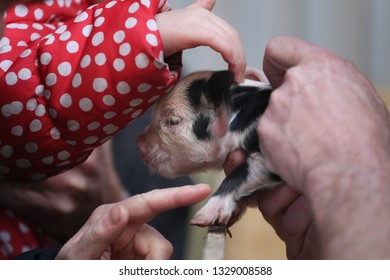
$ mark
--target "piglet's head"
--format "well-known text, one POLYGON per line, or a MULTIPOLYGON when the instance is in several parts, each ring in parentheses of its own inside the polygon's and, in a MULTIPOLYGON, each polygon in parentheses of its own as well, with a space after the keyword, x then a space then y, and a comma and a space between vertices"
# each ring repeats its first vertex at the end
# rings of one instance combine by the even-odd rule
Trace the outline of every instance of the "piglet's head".
POLYGON ((187 175, 209 169, 220 169, 229 151, 226 148, 225 135, 228 129, 230 114, 230 89, 233 82, 233 74, 228 71, 204 71, 190 74, 177 83, 155 107, 151 123, 144 134, 138 137, 137 144, 143 159, 152 170, 165 177, 170 178, 187 175))

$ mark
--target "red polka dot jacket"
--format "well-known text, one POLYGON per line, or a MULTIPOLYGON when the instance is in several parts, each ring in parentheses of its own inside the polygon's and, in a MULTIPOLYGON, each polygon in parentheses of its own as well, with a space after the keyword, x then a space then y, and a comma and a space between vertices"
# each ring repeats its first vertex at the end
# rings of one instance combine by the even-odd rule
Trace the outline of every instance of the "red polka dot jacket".
POLYGON ((94 148, 108 140, 118 131, 143 113, 163 96, 169 87, 177 81, 181 64, 178 58, 170 64, 164 61, 163 47, 155 19, 156 14, 169 9, 165 0, 122 0, 106 1, 95 5, 87 0, 47 0, 43 2, 15 5, 6 12, 5 19, 6 26, 4 36, 0 42, 0 179, 19 181, 41 180, 77 165, 84 161, 94 148))

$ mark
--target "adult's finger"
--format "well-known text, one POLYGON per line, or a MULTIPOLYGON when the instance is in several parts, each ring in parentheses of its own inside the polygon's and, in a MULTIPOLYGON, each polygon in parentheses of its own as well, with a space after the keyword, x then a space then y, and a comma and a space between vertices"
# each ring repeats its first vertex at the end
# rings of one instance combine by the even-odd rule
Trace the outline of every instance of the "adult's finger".
POLYGON ((286 210, 300 195, 300 193, 291 187, 285 184, 282 184, 269 189, 259 192, 257 199, 259 209, 266 221, 272 225, 279 236, 281 235, 281 220, 286 210))
MULTIPOLYGON (((173 251, 173 247, 171 243, 160 233, 152 227, 145 224, 137 233, 134 240, 134 244, 137 256, 135 257, 137 258, 149 260, 168 260, 172 255, 173 251)), ((122 258, 119 256, 120 259, 125 259, 128 256, 125 256, 122 258)))
POLYGON ((179 187, 163 189, 158 189, 131 197, 123 201, 123 202, 127 209, 129 217, 129 221, 133 223, 145 223, 152 219, 156 215, 161 212, 193 204, 205 199, 211 192, 211 187, 203 183, 198 185, 191 185, 179 187))
POLYGON ((122 234, 124 228, 127 224, 128 221, 127 216, 126 209, 119 204, 116 204, 111 207, 108 205, 104 205, 97 208, 86 223, 61 249, 56 258, 57 259, 100 259, 106 248, 117 238, 122 234), (109 211, 105 215, 100 216, 102 211, 109 211))
POLYGON ((216 2, 216 0, 197 0, 197 1, 189 6, 188 7, 188 8, 192 8, 199 7, 206 9, 210 11, 212 10, 216 2))
POLYGON ((226 159, 224 164, 223 166, 225 173, 226 174, 230 174, 233 170, 237 168, 238 165, 245 161, 248 155, 243 151, 241 150, 236 150, 232 152, 231 152, 226 159))
POLYGON ((317 51, 322 49, 317 46, 293 37, 285 36, 279 36, 272 39, 267 45, 265 51, 263 62, 263 69, 272 86, 275 88, 279 86, 282 82, 286 70, 297 65, 303 61, 310 54, 317 51))

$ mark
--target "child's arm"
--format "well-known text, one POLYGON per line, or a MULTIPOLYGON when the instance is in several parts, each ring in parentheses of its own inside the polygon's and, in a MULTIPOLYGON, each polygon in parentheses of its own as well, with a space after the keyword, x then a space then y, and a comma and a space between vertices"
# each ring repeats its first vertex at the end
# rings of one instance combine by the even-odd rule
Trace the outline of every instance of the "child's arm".
POLYGON ((153 1, 145 5, 135 1, 112 1, 102 3, 87 9, 76 17, 64 22, 62 26, 54 21, 68 18, 70 13, 74 13, 74 7, 55 7, 56 1, 51 8, 44 3, 16 6, 7 12, 5 36, 2 40, 0 73, 1 103, 0 120, 2 124, 0 135, 0 176, 14 180, 42 179, 78 164, 87 158, 93 148, 100 145, 154 104, 177 79, 179 68, 170 68, 164 61, 163 47, 154 17, 156 13, 163 9, 165 2, 153 1), (54 17, 52 24, 45 24, 39 20, 45 17, 54 17))

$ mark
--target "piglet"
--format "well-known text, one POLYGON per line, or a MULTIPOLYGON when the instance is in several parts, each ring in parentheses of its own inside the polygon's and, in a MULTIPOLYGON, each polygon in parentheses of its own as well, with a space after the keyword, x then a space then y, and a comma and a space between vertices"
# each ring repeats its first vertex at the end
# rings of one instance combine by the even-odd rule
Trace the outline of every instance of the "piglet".
MULTIPOLYGON (((147 128, 145 133, 137 138, 137 144, 143 159, 151 170, 167 178, 173 178, 210 170, 221 170, 229 153, 237 149, 245 150, 248 155, 247 159, 225 178, 223 182, 204 206, 191 220, 192 225, 205 226, 217 225, 226 227, 237 221, 245 206, 240 201, 257 191, 281 183, 280 177, 267 170, 259 145, 258 135, 256 130, 259 119, 267 107, 272 89, 268 83, 248 79, 239 84, 233 84, 233 74, 229 71, 203 71, 190 74, 177 83, 155 107, 151 123, 147 128)), ((259 77, 259 73, 251 69, 249 76, 259 77)))

